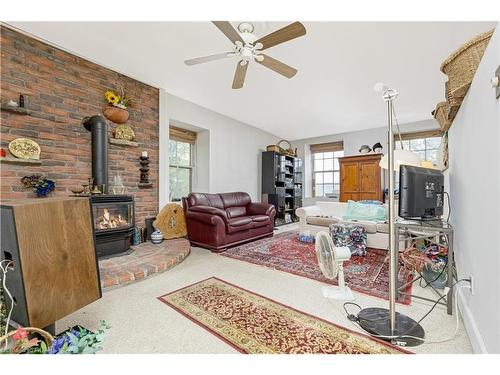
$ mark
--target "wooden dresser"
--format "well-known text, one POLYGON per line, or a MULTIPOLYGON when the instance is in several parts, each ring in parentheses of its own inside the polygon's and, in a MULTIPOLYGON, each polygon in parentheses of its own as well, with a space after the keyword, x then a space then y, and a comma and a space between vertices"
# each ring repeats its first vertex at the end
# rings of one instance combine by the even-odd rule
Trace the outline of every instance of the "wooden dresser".
POLYGON ((383 155, 376 153, 371 153, 354 156, 350 156, 339 158, 340 170, 340 202, 346 202, 351 199, 355 201, 362 200, 383 200, 382 181, 381 169, 379 163, 383 155))

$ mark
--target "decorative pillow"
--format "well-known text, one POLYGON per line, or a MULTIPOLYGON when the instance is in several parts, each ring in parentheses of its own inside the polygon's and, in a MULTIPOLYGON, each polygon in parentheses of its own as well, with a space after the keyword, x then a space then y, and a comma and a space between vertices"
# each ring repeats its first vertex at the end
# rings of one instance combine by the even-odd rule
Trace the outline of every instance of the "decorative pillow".
POLYGON ((385 221, 387 216, 387 211, 385 206, 381 205, 367 204, 350 200, 349 199, 347 208, 345 213, 342 218, 345 220, 354 220, 375 221, 379 222, 381 221, 385 221))
POLYGON ((365 204, 367 204, 381 205, 384 203, 378 200, 361 200, 357 202, 365 204))
POLYGON ((330 231, 330 235, 332 238, 333 242, 336 247, 342 247, 347 246, 350 250, 352 255, 366 256, 367 240, 367 236, 366 229, 360 226, 344 224, 333 224, 329 226, 330 231))

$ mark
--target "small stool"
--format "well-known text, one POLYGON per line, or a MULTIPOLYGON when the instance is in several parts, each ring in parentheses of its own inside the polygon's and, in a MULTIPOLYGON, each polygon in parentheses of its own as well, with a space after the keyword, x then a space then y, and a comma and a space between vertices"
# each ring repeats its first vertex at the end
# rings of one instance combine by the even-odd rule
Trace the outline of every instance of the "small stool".
POLYGON ((333 242, 336 247, 348 247, 353 255, 366 256, 367 240, 367 233, 365 227, 349 224, 336 223, 330 225, 329 228, 330 235, 332 238, 333 242))

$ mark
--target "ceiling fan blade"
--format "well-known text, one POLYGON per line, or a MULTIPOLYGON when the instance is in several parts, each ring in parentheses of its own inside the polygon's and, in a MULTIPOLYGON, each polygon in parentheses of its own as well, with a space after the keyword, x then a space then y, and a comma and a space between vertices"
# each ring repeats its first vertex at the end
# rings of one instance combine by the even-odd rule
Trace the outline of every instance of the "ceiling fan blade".
POLYGON ((190 66, 193 65, 207 62, 226 58, 231 57, 235 54, 231 52, 225 52, 227 53, 223 53, 208 55, 206 56, 189 59, 184 61, 185 64, 190 66))
POLYGON ((239 89, 243 87, 245 80, 246 72, 249 64, 247 62, 245 65, 241 65, 240 62, 238 62, 233 81, 232 89, 239 89))
POLYGON ((256 59, 255 61, 260 64, 286 77, 291 78, 297 73, 297 69, 287 65, 286 64, 267 55, 261 54, 264 58, 262 61, 256 59))
POLYGON ((284 27, 257 40, 253 44, 261 43, 263 46, 262 50, 266 49, 271 47, 288 41, 304 35, 306 34, 306 30, 304 26, 299 22, 296 22, 284 27))
POLYGON ((212 22, 222 33, 226 35, 227 38, 231 40, 232 43, 236 44, 237 41, 241 42, 242 46, 243 45, 245 44, 239 33, 233 27, 230 22, 226 21, 212 21, 212 22))

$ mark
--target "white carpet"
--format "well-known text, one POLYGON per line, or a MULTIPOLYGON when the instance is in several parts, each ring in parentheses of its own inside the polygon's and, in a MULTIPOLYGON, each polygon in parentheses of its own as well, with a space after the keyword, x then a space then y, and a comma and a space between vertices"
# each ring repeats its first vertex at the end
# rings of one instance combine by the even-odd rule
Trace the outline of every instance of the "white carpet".
MULTIPOLYGON (((101 299, 88 306, 57 322, 56 327, 58 332, 77 324, 92 329, 96 328, 100 319, 104 319, 112 326, 104 344, 103 353, 238 353, 224 342, 159 301, 156 297, 210 277, 214 276, 308 313, 346 327, 360 331, 346 318, 342 308, 342 302, 327 300, 321 296, 321 287, 324 283, 217 255, 201 248, 192 248, 192 253, 181 264, 166 272, 124 287, 105 292, 101 299)), ((422 323, 428 339, 434 341, 451 336, 455 327, 455 315, 451 316, 447 315, 445 307, 439 305, 422 323)), ((452 341, 436 344, 426 344, 407 349, 417 353, 472 353, 472 348, 461 321, 457 336, 452 341)), ((397 310, 417 320, 427 312, 431 303, 421 301, 413 298, 410 306, 397 304, 397 310)), ((387 307, 387 301, 355 292, 356 302, 363 307, 387 307)), ((423 289, 415 285, 412 293, 435 298, 430 288, 423 289)), ((297 229, 296 225, 292 225, 279 231, 297 229)))

